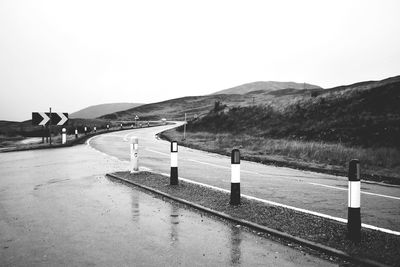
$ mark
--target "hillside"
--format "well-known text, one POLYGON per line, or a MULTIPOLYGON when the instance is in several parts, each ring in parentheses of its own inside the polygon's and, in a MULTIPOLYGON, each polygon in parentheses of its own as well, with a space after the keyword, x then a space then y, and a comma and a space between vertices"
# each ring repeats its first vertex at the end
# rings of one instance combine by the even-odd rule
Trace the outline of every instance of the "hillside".
POLYGON ((400 76, 379 81, 365 82, 318 91, 316 91, 309 96, 302 94, 298 97, 294 97, 284 105, 259 105, 243 107, 233 107, 224 112, 211 112, 199 120, 195 121, 188 126, 192 131, 206 131, 216 133, 243 133, 265 137, 323 141, 344 143, 369 147, 383 146, 400 148, 400 92, 400 76))
POLYGON ((103 104, 90 106, 70 114, 69 118, 75 118, 92 119, 97 118, 106 114, 112 113, 116 112, 133 108, 141 105, 143 104, 135 103, 110 103, 108 104, 103 104))
POLYGON ((262 81, 257 81, 259 82, 248 83, 238 86, 213 93, 214 95, 217 94, 246 94, 253 91, 258 91, 263 90, 261 91, 269 92, 277 90, 288 89, 300 89, 298 90, 307 89, 323 89, 320 87, 315 85, 304 83, 286 82, 266 81, 268 82, 262 81))
POLYGON ((183 120, 186 112, 189 119, 193 119, 196 116, 205 116, 214 105, 215 101, 221 101, 229 107, 238 106, 265 105, 277 106, 278 107, 292 102, 299 98, 309 97, 313 94, 322 92, 324 89, 309 89, 303 90, 285 89, 281 90, 268 92, 263 90, 253 91, 246 94, 215 94, 203 96, 192 96, 174 99, 156 103, 148 104, 127 110, 105 115, 101 117, 102 119, 115 120, 133 120, 136 114, 143 120, 158 120, 162 118, 166 118, 169 120, 183 120))

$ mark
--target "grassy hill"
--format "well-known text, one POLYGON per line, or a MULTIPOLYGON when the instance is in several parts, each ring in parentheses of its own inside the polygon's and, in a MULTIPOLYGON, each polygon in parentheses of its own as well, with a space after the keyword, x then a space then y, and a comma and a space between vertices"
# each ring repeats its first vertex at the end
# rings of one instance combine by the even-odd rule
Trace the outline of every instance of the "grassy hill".
POLYGON ((196 115, 200 117, 206 115, 213 106, 216 101, 220 101, 229 106, 229 107, 240 106, 264 105, 279 106, 296 101, 297 98, 309 97, 313 94, 322 92, 324 89, 307 89, 303 90, 291 89, 283 89, 285 90, 271 91, 259 90, 250 92, 246 94, 216 94, 201 96, 192 96, 174 99, 145 105, 127 110, 105 115, 100 117, 101 119, 116 120, 133 120, 136 114, 143 120, 158 120, 162 118, 166 118, 169 120, 183 120, 186 112, 189 119, 193 119, 196 115))
POLYGON ((304 83, 286 82, 266 81, 268 82, 262 81, 257 81, 259 82, 247 83, 242 85, 227 89, 219 91, 213 94, 246 94, 253 91, 263 91, 268 92, 285 89, 295 89, 299 90, 306 89, 323 89, 320 87, 315 85, 304 83))
POLYGON ((272 102, 262 105, 234 107, 224 112, 211 112, 201 119, 191 123, 190 128, 194 131, 224 132, 235 133, 250 133, 254 135, 265 137, 337 142, 368 147, 378 146, 395 147, 400 148, 400 93, 400 76, 376 82, 365 82, 318 91, 308 95, 301 92, 283 90, 272 92, 281 101, 275 100, 276 104, 272 102), (297 95, 292 95, 292 99, 285 102, 282 98, 293 93, 297 95))
POLYGON ((93 119, 104 115, 107 114, 120 111, 125 110, 136 107, 141 105, 143 104, 135 103, 109 103, 107 104, 93 105, 78 111, 70 114, 69 118, 93 119))

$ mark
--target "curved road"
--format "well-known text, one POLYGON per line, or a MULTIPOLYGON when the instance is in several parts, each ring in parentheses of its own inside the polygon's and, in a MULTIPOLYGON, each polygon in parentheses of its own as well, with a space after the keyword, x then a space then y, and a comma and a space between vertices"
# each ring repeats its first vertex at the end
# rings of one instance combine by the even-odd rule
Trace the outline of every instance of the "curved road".
MULTIPOLYGON (((134 188, 106 178, 105 173, 112 172, 127 168, 127 163, 101 154, 85 145, 64 148, 4 153, 0 153, 0 266, 193 266, 337 266, 337 263, 306 253, 300 248, 293 248, 257 235, 233 224, 216 219, 174 203, 164 201, 151 195, 141 192, 134 188)), ((126 144, 119 136, 121 148, 122 155, 126 144)), ((101 136, 98 140, 109 140, 112 136, 101 136)))
MULTIPOLYGON (((273 202, 279 205, 285 205, 317 213, 323 216, 332 216, 337 219, 345 222, 347 217, 347 178, 343 177, 279 167, 269 166, 246 161, 241 161, 241 190, 243 194, 273 202)), ((131 136, 137 136, 139 140, 139 163, 142 168, 169 175, 170 167, 170 143, 156 138, 156 134, 167 129, 176 127, 176 125, 167 125, 158 127, 138 129, 96 136, 87 142, 94 149, 128 163, 129 159, 129 145, 131 136)), ((400 230, 400 187, 369 183, 362 183, 361 204, 362 222, 368 227, 376 227, 394 231, 397 235, 400 230)), ((225 189, 230 191, 230 158, 216 154, 180 147, 179 152, 179 177, 225 189)))

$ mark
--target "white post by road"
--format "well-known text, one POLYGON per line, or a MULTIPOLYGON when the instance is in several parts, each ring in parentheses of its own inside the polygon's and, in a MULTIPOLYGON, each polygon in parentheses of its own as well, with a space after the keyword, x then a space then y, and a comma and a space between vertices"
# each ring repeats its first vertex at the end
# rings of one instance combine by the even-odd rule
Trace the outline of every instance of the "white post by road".
POLYGON ((65 144, 66 142, 66 128, 62 128, 62 144, 65 144))
POLYGON ((94 126, 94 127, 94 131, 96 134, 97 130, 96 126, 94 126))
POLYGON ((132 173, 137 172, 139 171, 138 162, 138 138, 136 137, 132 137, 131 140, 130 148, 131 164, 131 168, 130 172, 132 173))
POLYGON ((171 160, 170 179, 170 185, 178 185, 178 144, 176 141, 172 141, 174 142, 171 142, 171 160))

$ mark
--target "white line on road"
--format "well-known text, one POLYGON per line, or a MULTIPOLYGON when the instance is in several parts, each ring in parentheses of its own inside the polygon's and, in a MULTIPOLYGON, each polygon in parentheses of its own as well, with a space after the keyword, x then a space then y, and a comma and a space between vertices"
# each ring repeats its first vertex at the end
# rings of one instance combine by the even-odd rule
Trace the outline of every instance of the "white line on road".
POLYGON ((144 150, 151 152, 163 155, 168 157, 171 155, 166 153, 165 153, 153 150, 147 148, 144 150))
MULTIPOLYGON (((346 188, 344 188, 332 186, 316 183, 310 182, 307 183, 309 184, 324 187, 338 190, 347 191, 349 190, 346 188)), ((362 191, 360 192, 363 194, 378 196, 382 197, 387 198, 393 199, 400 200, 400 197, 397 197, 380 194, 368 192, 362 191)))

